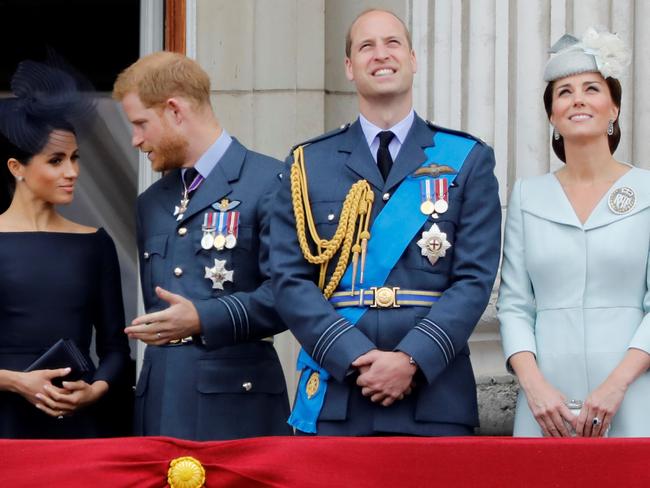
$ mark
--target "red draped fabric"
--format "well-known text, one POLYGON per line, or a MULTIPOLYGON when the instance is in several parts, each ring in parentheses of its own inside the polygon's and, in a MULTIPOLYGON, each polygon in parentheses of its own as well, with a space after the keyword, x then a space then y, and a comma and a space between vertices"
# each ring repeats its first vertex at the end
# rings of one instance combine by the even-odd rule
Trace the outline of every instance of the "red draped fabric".
POLYGON ((406 487, 410 488, 447 486, 462 487, 650 487, 650 439, 559 439, 465 438, 343 438, 331 437, 263 438, 217 442, 192 442, 166 438, 134 438, 58 441, 38 440, 34 441, 0 440, 0 485, 8 487, 165 487, 169 461, 182 456, 192 456, 202 463, 206 472, 206 487, 303 487, 406 487))

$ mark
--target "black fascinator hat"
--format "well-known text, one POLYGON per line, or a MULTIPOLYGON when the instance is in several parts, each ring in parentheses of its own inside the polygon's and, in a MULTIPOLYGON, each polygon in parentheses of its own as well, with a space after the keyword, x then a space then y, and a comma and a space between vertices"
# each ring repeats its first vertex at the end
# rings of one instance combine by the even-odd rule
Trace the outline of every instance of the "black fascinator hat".
POLYGON ((48 61, 44 63, 29 60, 20 62, 11 80, 11 90, 14 96, 0 100, 0 131, 9 142, 25 153, 32 155, 38 153, 45 145, 52 130, 59 129, 72 131, 92 121, 95 111, 92 87, 87 80, 54 54, 50 53, 48 61))
POLYGON ((52 131, 57 129, 77 133, 77 129, 89 126, 95 115, 94 91, 92 85, 54 53, 50 52, 45 63, 27 60, 20 63, 11 80, 12 97, 0 99, 0 214, 9 206, 15 187, 15 181, 7 166, 7 160, 12 157, 25 164, 44 148, 52 131))

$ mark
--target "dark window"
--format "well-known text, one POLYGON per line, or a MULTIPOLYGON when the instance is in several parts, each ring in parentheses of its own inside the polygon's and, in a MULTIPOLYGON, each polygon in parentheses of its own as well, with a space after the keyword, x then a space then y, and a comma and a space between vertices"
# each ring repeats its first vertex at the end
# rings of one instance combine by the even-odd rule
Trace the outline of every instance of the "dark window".
POLYGON ((9 81, 19 62, 24 59, 45 60, 48 46, 52 48, 72 66, 89 78, 98 91, 111 91, 113 83, 118 73, 137 59, 139 55, 139 30, 140 0, 0 0, 0 91, 9 91, 9 81))

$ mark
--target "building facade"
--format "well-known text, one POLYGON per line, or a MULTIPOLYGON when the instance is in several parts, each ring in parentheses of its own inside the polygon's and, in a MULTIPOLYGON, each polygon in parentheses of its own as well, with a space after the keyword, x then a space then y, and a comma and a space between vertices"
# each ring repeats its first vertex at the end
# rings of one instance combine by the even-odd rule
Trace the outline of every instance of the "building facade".
MULTIPOLYGON (((348 26, 357 14, 370 7, 388 8, 404 19, 411 31, 419 68, 415 78, 415 110, 422 116, 440 125, 471 132, 494 147, 504 218, 510 189, 517 178, 545 173, 561 167, 550 148, 551 129, 541 100, 545 85, 541 77, 549 48, 565 31, 580 37, 589 25, 601 25, 619 34, 633 51, 633 61, 622 78, 623 98, 620 120, 622 139, 616 155, 617 159, 650 169, 650 92, 646 88, 650 75, 650 60, 642 47, 650 45, 650 31, 641 25, 650 15, 650 2, 643 0, 237 0, 187 0, 183 2, 185 51, 209 72, 213 86, 212 100, 216 114, 225 128, 254 150, 284 159, 294 144, 353 120, 358 116, 354 87, 344 76, 344 39, 348 26)), ((478 378, 483 433, 507 433, 511 420, 516 382, 505 371, 494 305, 498 280, 493 298, 470 341, 473 365, 478 378)), ((163 0, 141 0, 141 50, 143 54, 163 47, 163 0)), ((275 339, 290 389, 296 387, 294 368, 298 345, 288 332, 275 339)), ((155 177, 146 161, 140 160, 139 191, 147 187, 155 177)))

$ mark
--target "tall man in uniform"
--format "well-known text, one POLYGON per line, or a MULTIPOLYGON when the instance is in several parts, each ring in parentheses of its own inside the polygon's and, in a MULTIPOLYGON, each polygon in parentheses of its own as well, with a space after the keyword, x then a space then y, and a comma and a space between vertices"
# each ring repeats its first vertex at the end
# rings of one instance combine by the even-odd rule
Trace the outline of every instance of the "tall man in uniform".
POLYGON ((176 53, 158 52, 138 60, 118 76, 112 95, 120 102, 132 126, 132 144, 148 155, 154 170, 166 173, 140 196, 137 203, 137 232, 142 290, 147 313, 133 320, 126 333, 148 344, 136 392, 136 435, 163 435, 195 440, 229 439, 254 436, 291 434, 286 423, 289 408, 284 377, 271 337, 285 328, 275 312, 268 267, 269 202, 279 181, 281 166, 276 160, 248 150, 224 130, 216 119, 210 103, 210 79, 195 61, 176 53))
POLYGON ((469 356, 468 339, 488 302, 500 258, 500 209, 492 148, 467 134, 434 126, 414 114, 412 96, 416 59, 406 25, 392 13, 378 9, 362 13, 352 24, 347 37, 345 67, 347 78, 356 85, 360 114, 358 121, 295 147, 278 198, 271 225, 272 275, 278 310, 303 347, 299 359, 301 377, 290 422, 300 431, 325 435, 470 435, 478 422, 475 383, 469 356))

